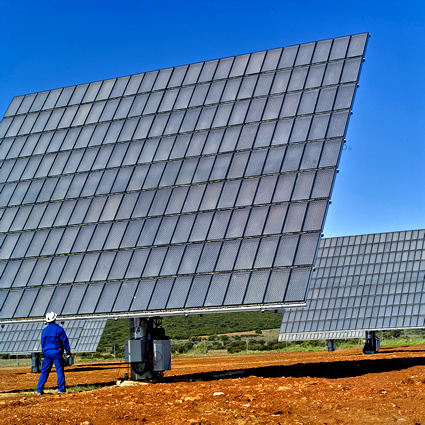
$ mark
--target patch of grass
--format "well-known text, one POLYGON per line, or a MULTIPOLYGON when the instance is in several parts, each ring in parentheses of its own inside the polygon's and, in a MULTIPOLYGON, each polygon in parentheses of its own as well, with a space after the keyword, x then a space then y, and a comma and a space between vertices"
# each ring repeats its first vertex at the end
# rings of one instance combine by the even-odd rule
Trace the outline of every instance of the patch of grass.
POLYGON ((30 361, 30 358, 22 357, 18 358, 20 359, 13 358, 5 359, 0 359, 0 367, 5 366, 3 367, 12 366, 25 366, 29 365, 30 361))
POLYGON ((381 340, 381 346, 394 346, 392 345, 398 346, 425 345, 425 340, 424 338, 416 337, 411 337, 404 339, 405 338, 387 339, 381 340))
POLYGON ((99 389, 104 387, 106 385, 100 384, 94 384, 90 385, 89 384, 85 385, 79 385, 67 387, 67 392, 73 393, 74 392, 80 392, 91 391, 99 389))

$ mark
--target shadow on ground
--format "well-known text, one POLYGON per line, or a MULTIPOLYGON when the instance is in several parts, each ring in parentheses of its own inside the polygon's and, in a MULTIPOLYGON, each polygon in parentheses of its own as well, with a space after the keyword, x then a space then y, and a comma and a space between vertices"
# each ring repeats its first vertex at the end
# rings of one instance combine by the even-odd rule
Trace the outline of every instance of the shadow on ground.
POLYGON ((366 374, 387 372, 401 370, 416 366, 425 366, 425 357, 421 357, 413 357, 390 359, 376 359, 328 362, 310 363, 299 363, 292 365, 283 365, 244 369, 245 370, 229 370, 217 372, 210 372, 182 375, 162 378, 162 382, 196 381, 196 380, 207 381, 253 376, 266 378, 287 377, 307 377, 335 379, 367 375, 366 374))
MULTIPOLYGON (((425 366, 425 356, 421 356, 390 358, 382 358, 371 356, 358 355, 360 356, 352 360, 348 360, 310 363, 298 363, 290 365, 278 365, 240 369, 229 369, 222 371, 216 371, 186 374, 162 377, 156 382, 169 383, 203 381, 214 381, 224 379, 232 379, 252 376, 266 378, 277 378, 282 377, 303 378, 307 377, 316 378, 336 379, 354 377, 380 373, 404 370, 416 366, 425 366)), ((77 391, 82 391, 116 385, 116 381, 112 381, 108 380, 108 382, 99 382, 88 384, 77 385, 77 391)), ((87 365, 75 366, 70 369, 71 373, 89 371, 104 370, 106 365, 87 365)), ((6 391, 2 391, 2 394, 20 394, 34 391, 34 387, 25 389, 18 389, 6 391)), ((119 366, 124 371, 126 364, 121 363, 107 364, 107 368, 119 366)), ((69 386, 68 390, 73 393, 73 387, 69 386)))
MULTIPOLYGON (((115 385, 117 381, 112 381, 108 382, 104 382, 92 384, 84 384, 72 386, 67 386, 67 392, 71 393, 74 392, 87 391, 115 385)), ((28 393, 33 393, 35 396, 35 387, 31 388, 23 389, 15 389, 1 392, 2 395, 25 395, 28 393)), ((57 394, 57 387, 45 387, 45 395, 57 394)))
POLYGON ((127 367, 127 363, 123 362, 117 362, 115 363, 103 363, 88 365, 78 365, 78 364, 73 366, 72 369, 65 369, 66 371, 68 370, 72 370, 74 374, 74 372, 84 372, 91 371, 104 370, 107 368, 109 369, 117 367, 120 368, 125 368, 127 367))

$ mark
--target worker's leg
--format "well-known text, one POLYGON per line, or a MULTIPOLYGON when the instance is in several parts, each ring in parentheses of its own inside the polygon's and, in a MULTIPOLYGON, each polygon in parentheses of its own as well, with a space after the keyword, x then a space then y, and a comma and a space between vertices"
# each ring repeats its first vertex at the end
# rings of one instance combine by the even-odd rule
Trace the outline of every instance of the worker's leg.
POLYGON ((47 380, 53 364, 53 359, 46 357, 44 357, 43 365, 36 391, 39 393, 43 393, 44 386, 47 380))
POLYGON ((63 362, 63 358, 62 357, 54 359, 57 374, 57 378, 58 392, 65 392, 65 379, 63 362))

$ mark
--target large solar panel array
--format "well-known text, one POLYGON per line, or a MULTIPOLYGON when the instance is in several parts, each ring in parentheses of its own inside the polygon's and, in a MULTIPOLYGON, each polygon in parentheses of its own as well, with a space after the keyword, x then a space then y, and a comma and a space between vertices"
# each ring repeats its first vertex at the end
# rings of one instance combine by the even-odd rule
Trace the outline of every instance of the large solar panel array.
POLYGON ((364 331, 415 328, 425 328, 425 230, 408 231, 330 238, 322 239, 316 261, 316 265, 308 295, 306 308, 285 310, 279 337, 280 341, 291 340, 332 339, 352 338, 364 335, 364 331))
POLYGON ((259 52, 14 97, 0 125, 2 171, 0 281, 0 319, 37 318, 51 309, 62 316, 125 315, 177 314, 183 311, 285 306, 304 302, 353 101, 368 35, 367 33, 259 52))
MULTIPOLYGON (((15 323, 2 325, 0 328, 0 353, 5 354, 19 354, 35 352, 41 352, 40 336, 45 325, 41 322, 34 322, 30 323, 15 323)), ((70 344, 73 353, 84 352, 95 352, 97 348, 107 320, 74 320, 61 323, 67 334, 70 344)))

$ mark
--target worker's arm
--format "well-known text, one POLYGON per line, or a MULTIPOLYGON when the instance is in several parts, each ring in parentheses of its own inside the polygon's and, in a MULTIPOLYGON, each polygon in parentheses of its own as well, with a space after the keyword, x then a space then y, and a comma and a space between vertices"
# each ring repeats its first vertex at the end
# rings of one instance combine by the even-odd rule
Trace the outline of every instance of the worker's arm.
POLYGON ((71 350, 68 338, 67 337, 66 333, 63 329, 60 334, 60 337, 63 343, 63 346, 66 351, 68 359, 70 356, 71 358, 71 350))

